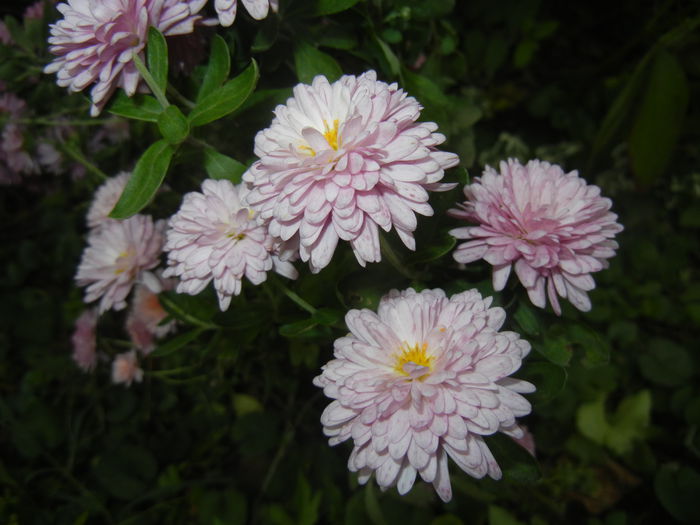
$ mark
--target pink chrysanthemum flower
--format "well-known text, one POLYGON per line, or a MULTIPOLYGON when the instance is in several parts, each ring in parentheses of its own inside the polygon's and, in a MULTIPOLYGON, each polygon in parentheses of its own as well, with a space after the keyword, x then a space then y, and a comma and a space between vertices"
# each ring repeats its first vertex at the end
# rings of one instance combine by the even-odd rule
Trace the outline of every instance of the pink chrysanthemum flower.
POLYGON ((96 191, 86 217, 88 226, 94 228, 109 220, 109 215, 118 201, 130 177, 130 173, 126 172, 122 172, 114 177, 110 178, 101 185, 96 191))
MULTIPOLYGON (((253 19, 260 20, 266 18, 270 9, 276 12, 278 9, 278 0, 241 0, 244 6, 253 19)), ((215 9, 218 15, 219 23, 223 26, 231 26, 236 18, 238 0, 215 0, 215 9)))
POLYGON ((456 238, 470 240, 459 245, 453 255, 457 262, 468 263, 482 258, 493 266, 493 286, 496 291, 503 290, 513 265, 520 282, 526 287, 531 302, 541 308, 545 308, 547 296, 557 316, 562 314, 557 295, 567 299, 580 311, 590 311, 591 303, 586 292, 596 288, 591 274, 607 267, 607 259, 614 256, 618 245, 613 239, 623 228, 617 221, 617 215, 609 211, 613 202, 600 196, 600 187, 588 184, 574 171, 565 174, 559 166, 533 159, 524 166, 513 158, 500 164, 500 173, 487 166, 482 176, 463 189, 467 199, 460 207, 449 212, 452 216, 477 223, 478 226, 457 228, 449 232, 456 238))
POLYGON ((428 191, 450 190, 454 185, 440 183, 446 169, 459 163, 457 155, 435 149, 445 138, 434 123, 416 123, 422 108, 414 98, 408 96, 395 85, 377 81, 375 71, 370 71, 358 77, 346 76, 331 84, 325 77, 317 76, 311 85, 300 84, 294 88, 294 97, 276 108, 271 127, 258 133, 255 140, 255 153, 260 158, 243 177, 252 190, 248 198, 251 205, 269 225, 271 234, 286 241, 294 239, 298 242, 301 260, 310 262, 312 272, 318 272, 330 262, 339 239, 349 241, 359 264, 381 260, 378 229, 389 231, 393 226, 406 246, 415 250, 416 213, 429 216, 434 212, 428 202, 428 191))
POLYGON ((115 89, 120 86, 131 97, 139 87, 140 76, 133 60, 135 53, 143 60, 148 34, 148 27, 154 26, 167 36, 191 33, 195 24, 202 17, 197 14, 207 0, 69 0, 56 6, 64 18, 51 25, 50 52, 59 57, 44 68, 44 73, 57 73, 57 84, 74 92, 79 92, 94 83, 91 93, 92 100, 91 115, 98 116, 115 89))
POLYGON ((126 328, 135 347, 146 355, 155 348, 155 340, 163 337, 175 329, 175 320, 161 325, 161 323, 168 315, 159 300, 158 294, 145 285, 139 284, 135 290, 130 311, 126 321, 126 328))
POLYGON ((498 332, 506 318, 503 308, 490 308, 491 298, 484 298, 474 289, 447 298, 442 290, 410 290, 392 291, 380 301, 377 313, 367 310, 350 310, 345 318, 350 334, 335 341, 334 359, 323 367, 323 373, 313 380, 333 401, 322 414, 321 421, 330 444, 335 445, 352 437, 354 445, 348 464, 350 470, 359 472, 359 482, 365 484, 373 472, 381 489, 395 486, 401 495, 411 490, 417 474, 426 482, 432 483, 443 502, 452 499, 448 470, 448 455, 469 475, 480 478, 486 475, 498 480, 502 473, 483 437, 500 431, 514 438, 523 436, 515 418, 530 413, 530 403, 519 394, 535 391, 533 384, 507 377, 518 369, 531 347, 514 332, 498 332))
POLYGON ((134 382, 141 382, 143 378, 143 370, 139 367, 136 352, 132 350, 128 352, 117 355, 112 362, 112 382, 116 384, 124 384, 128 387, 134 382))
POLYGON ((137 280, 142 277, 142 273, 157 266, 159 262, 163 244, 163 221, 154 222, 150 216, 142 215, 135 215, 125 220, 106 221, 99 229, 94 229, 88 238, 88 245, 85 249, 75 278, 78 286, 87 286, 84 300, 88 303, 99 299, 99 313, 112 308, 118 311, 126 306, 126 298, 137 280))
MULTIPOLYGON (((272 249, 274 243, 266 228, 259 223, 244 201, 245 189, 243 185, 234 186, 230 181, 208 179, 202 183, 202 192, 191 192, 185 195, 180 210, 170 219, 165 249, 168 253, 168 268, 163 272, 164 277, 178 276, 180 280, 176 292, 197 295, 213 280, 218 297, 220 309, 224 312, 229 306, 232 296, 240 294, 243 276, 256 285, 266 280, 267 274, 273 267, 272 249)), ((277 262, 284 267, 292 263, 277 262)))
POLYGON ((75 363, 85 372, 89 372, 93 370, 97 364, 96 341, 96 328, 98 316, 96 309, 87 309, 79 316, 75 322, 75 328, 71 338, 73 349, 72 357, 75 363))

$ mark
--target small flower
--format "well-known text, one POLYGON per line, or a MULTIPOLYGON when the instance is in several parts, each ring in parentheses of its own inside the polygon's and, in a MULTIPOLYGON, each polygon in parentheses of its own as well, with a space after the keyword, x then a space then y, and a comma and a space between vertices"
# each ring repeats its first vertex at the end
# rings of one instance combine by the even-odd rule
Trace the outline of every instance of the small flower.
POLYGON ((530 413, 530 404, 519 394, 535 391, 531 383, 507 377, 517 370, 531 347, 514 332, 498 332, 506 318, 503 308, 490 308, 491 298, 483 298, 475 289, 447 298, 442 290, 424 290, 418 293, 409 289, 401 292, 394 290, 381 300, 376 314, 369 310, 350 310, 345 318, 350 334, 335 341, 334 358, 322 368, 323 372, 313 380, 333 401, 322 414, 321 421, 331 446, 352 438, 355 444, 348 462, 349 470, 359 472, 359 482, 365 484, 373 472, 382 490, 395 485, 401 495, 409 492, 418 473, 423 480, 433 484, 443 502, 452 499, 448 470, 448 455, 465 472, 479 479, 486 475, 499 480, 502 472, 483 438, 499 431, 518 439, 524 434, 514 418, 530 413))
POLYGON ((98 316, 96 309, 86 309, 78 318, 75 323, 75 327, 71 339, 73 347, 73 352, 72 357, 75 363, 85 372, 89 372, 93 370, 97 364, 96 341, 96 328, 98 316))
POLYGON ((195 23, 202 18, 198 14, 206 0, 106 0, 100 1, 69 0, 56 6, 64 17, 50 27, 49 51, 58 57, 44 69, 44 73, 57 73, 57 84, 74 92, 80 92, 93 83, 91 115, 97 117, 116 88, 122 87, 130 97, 139 89, 140 75, 133 60, 135 54, 143 61, 149 26, 154 26, 167 36, 191 33, 195 23))
POLYGON ((158 294, 145 285, 139 283, 136 287, 133 297, 131 307, 126 323, 126 328, 135 347, 146 355, 155 348, 155 340, 163 337, 175 329, 175 322, 171 321, 165 324, 160 324, 168 315, 159 301, 158 294))
POLYGON ((389 231, 393 227, 408 249, 416 249, 412 233, 417 227, 416 213, 428 216, 434 213, 428 202, 428 192, 449 190, 455 185, 439 183, 446 169, 459 163, 455 154, 438 151, 436 147, 446 140, 434 123, 416 123, 422 108, 415 99, 406 95, 397 85, 378 81, 373 70, 358 77, 346 76, 331 84, 324 76, 317 76, 311 85, 300 84, 294 88, 294 97, 276 108, 271 127, 256 134, 255 153, 259 158, 243 176, 251 189, 248 199, 251 206, 269 226, 271 234, 285 241, 297 240, 302 261, 309 261, 312 272, 318 272, 329 263, 340 238, 349 242, 360 265, 381 260, 378 229, 389 231))
MULTIPOLYGON (((278 11, 278 0, 241 0, 244 6, 253 19, 260 20, 266 18, 270 8, 274 11, 278 11)), ((237 11, 237 0, 215 0, 215 9, 219 19, 219 23, 223 26, 231 26, 235 19, 237 11)))
POLYGON ((568 300, 581 311, 590 311, 591 305, 587 292, 596 287, 591 274, 607 267, 607 259, 613 257, 619 245, 613 239, 623 228, 617 221, 617 215, 609 211, 613 202, 600 196, 600 187, 588 184, 574 171, 565 174, 559 166, 533 159, 524 166, 514 159, 500 163, 500 173, 488 166, 482 176, 463 189, 467 200, 449 212, 452 216, 479 224, 475 226, 457 228, 449 232, 457 239, 470 239, 457 247, 453 255, 457 262, 468 263, 482 258, 493 266, 493 286, 498 292, 504 288, 513 266, 520 281, 526 288, 531 302, 542 309, 546 306, 547 296, 557 316, 562 314, 557 295, 568 300))
MULTIPOLYGON (((185 195, 180 210, 170 219, 165 249, 168 253, 168 267, 163 274, 164 278, 175 276, 181 278, 176 292, 195 295, 202 291, 212 279, 218 296, 220 309, 224 312, 229 306, 232 296, 240 294, 243 276, 256 285, 266 280, 267 272, 273 268, 273 253, 274 241, 266 229, 255 219, 254 214, 244 203, 245 189, 242 185, 234 186, 230 181, 208 179, 202 183, 202 192, 191 192, 185 195)), ((279 262, 284 269, 290 263, 279 262)))
POLYGON ((88 238, 88 245, 85 249, 75 278, 78 286, 87 286, 84 300, 88 303, 99 299, 99 314, 111 308, 119 310, 126 306, 126 298, 135 282, 140 278, 142 273, 157 266, 163 243, 162 222, 154 224, 150 216, 134 215, 128 219, 103 222, 102 227, 93 231, 88 238))
POLYGON ((138 366, 138 362, 136 352, 132 350, 128 352, 117 355, 112 362, 112 382, 116 384, 124 383, 128 388, 133 382, 141 382, 143 379, 143 370, 138 366))
POLYGON ((116 176, 110 178, 97 189, 94 196, 86 217, 88 226, 94 228, 109 220, 109 215, 118 201, 130 177, 130 173, 126 172, 121 172, 116 176))

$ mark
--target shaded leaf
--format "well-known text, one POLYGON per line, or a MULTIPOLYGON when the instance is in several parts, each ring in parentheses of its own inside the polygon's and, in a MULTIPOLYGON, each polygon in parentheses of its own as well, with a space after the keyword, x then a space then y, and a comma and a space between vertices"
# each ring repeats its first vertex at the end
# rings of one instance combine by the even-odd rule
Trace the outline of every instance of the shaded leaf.
POLYGON ((247 170, 247 166, 228 156, 220 153, 212 148, 206 148, 204 152, 204 165, 208 175, 214 179, 225 179, 229 180, 234 184, 240 183, 243 174, 247 170))
POLYGON ((654 480, 654 488, 657 496, 667 511, 675 518, 684 523, 697 523, 698 513, 698 494, 700 494, 700 474, 689 466, 673 464, 665 464, 658 471, 654 480))
POLYGON ((331 83, 342 76, 342 70, 334 58, 303 41, 300 41, 295 48, 294 54, 295 68, 299 81, 306 84, 310 84, 315 76, 320 75, 324 75, 331 83))
POLYGON ((150 146, 138 161, 119 200, 110 214, 110 218, 124 219, 136 214, 148 204, 159 188, 165 176, 176 148, 164 140, 159 140, 150 146))
POLYGON ((161 32, 151 25, 148 30, 147 58, 149 71, 161 91, 165 92, 167 86, 168 66, 168 53, 166 40, 161 32))
POLYGON ((153 357, 163 357, 179 350, 186 346, 193 341, 202 333, 202 329, 195 329, 182 334, 180 334, 158 345, 154 351, 149 355, 153 357))
POLYGON ((120 90, 112 99, 107 107, 107 111, 115 115, 142 121, 157 122, 159 114, 162 112, 162 107, 153 96, 141 94, 137 94, 132 97, 128 97, 124 91, 120 90))
POLYGON ((158 124, 160 132, 165 140, 174 145, 183 142, 189 134, 189 124, 186 118, 176 106, 170 105, 164 109, 158 117, 158 124))
POLYGON ((205 97, 221 86, 226 80, 230 72, 230 55, 228 46, 225 40, 219 35, 214 35, 211 41, 211 48, 209 60, 197 97, 197 104, 205 97))
POLYGON ((539 465, 533 456, 523 447, 517 443, 512 438, 500 433, 498 433, 484 438, 502 470, 504 479, 517 483, 528 484, 536 483, 541 476, 539 465))
POLYGON ((327 15, 343 11, 348 9, 360 1, 358 0, 315 0, 311 13, 316 16, 327 15))

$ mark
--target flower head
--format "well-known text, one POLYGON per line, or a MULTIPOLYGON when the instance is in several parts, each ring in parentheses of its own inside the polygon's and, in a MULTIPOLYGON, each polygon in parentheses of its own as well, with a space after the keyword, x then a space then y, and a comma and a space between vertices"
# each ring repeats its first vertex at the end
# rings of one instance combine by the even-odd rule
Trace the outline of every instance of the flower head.
POLYGON ((165 324, 160 323, 168 316, 159 300, 158 295, 147 286, 143 284, 138 284, 133 295, 130 311, 126 321, 126 328, 135 347, 146 355, 155 348, 155 340, 163 337, 175 329, 175 322, 171 321, 165 324))
POLYGON ((126 298, 134 285, 144 271, 154 268, 158 265, 163 243, 162 222, 154 223, 150 216, 135 215, 125 220, 106 221, 100 229, 96 229, 88 236, 88 245, 85 249, 75 278, 78 286, 86 286, 85 302, 100 300, 99 307, 100 313, 112 308, 119 310, 126 306, 126 298))
MULTIPOLYGON (((257 20, 261 20, 267 17, 269 10, 277 11, 278 7, 278 0, 241 0, 243 4, 250 16, 257 20)), ((215 9, 219 19, 219 23, 223 26, 228 26, 232 25, 235 19, 237 11, 237 0, 215 0, 215 9)))
POLYGON ((424 481, 432 483, 441 499, 448 502, 452 495, 446 458, 450 457, 470 476, 500 478, 502 472, 482 437, 499 431, 516 438, 523 436, 515 418, 530 413, 530 405, 520 394, 534 391, 532 384, 508 376, 518 369, 531 347, 514 332, 498 332, 506 316, 502 308, 490 308, 491 298, 483 298, 475 289, 449 297, 440 289, 418 292, 410 289, 401 292, 394 290, 381 300, 376 314, 369 310, 352 310, 345 316, 350 334, 335 341, 334 359, 323 367, 323 373, 313 380, 333 401, 322 414, 321 421, 330 444, 335 445, 352 437, 354 445, 348 464, 350 470, 359 472, 359 483, 365 483, 374 471, 379 486, 383 489, 396 485, 400 494, 409 492, 418 473, 424 481))
POLYGON ((614 256, 618 245, 613 239, 623 228, 617 221, 617 215, 609 211, 612 204, 609 199, 601 197, 599 187, 587 184, 575 171, 566 174, 559 166, 533 159, 524 166, 514 159, 500 163, 500 173, 488 166, 482 176, 463 189, 467 200, 457 209, 449 210, 452 216, 474 222, 478 225, 454 229, 450 233, 458 239, 469 239, 454 251, 454 259, 462 264, 482 259, 493 265, 493 286, 496 291, 503 290, 513 265, 520 281, 527 290, 530 300, 538 307, 545 308, 547 296, 555 312, 560 316, 561 310, 557 295, 568 300, 581 311, 590 311, 591 305, 587 292, 596 287, 591 274, 608 266, 607 259, 614 256))
POLYGON ((176 292, 195 295, 202 291, 212 279, 218 296, 220 309, 224 312, 229 306, 232 296, 240 294, 243 276, 256 285, 266 280, 267 274, 273 267, 272 253, 274 241, 244 202, 245 188, 241 185, 234 186, 230 181, 208 179, 202 183, 202 192, 191 192, 185 195, 180 210, 170 219, 165 249, 168 253, 168 266, 163 277, 177 276, 181 279, 176 292))
POLYGON ((99 187, 96 191, 86 217, 88 226, 93 229, 108 220, 111 220, 108 216, 118 201, 130 177, 130 173, 126 172, 121 172, 116 176, 110 178, 99 187))
POLYGON ((133 382, 141 382, 143 378, 143 370, 138 366, 138 362, 136 352, 132 350, 128 352, 117 355, 112 362, 112 382, 116 384, 124 383, 128 388, 133 382))
POLYGON ((134 54, 143 60, 149 26, 154 26, 167 36, 191 33, 195 24, 201 17, 197 14, 206 0, 68 0, 56 6, 64 18, 51 25, 50 50, 57 58, 43 69, 45 73, 57 73, 57 84, 77 93, 93 83, 91 115, 97 116, 117 87, 123 88, 130 97, 139 88, 140 76, 133 59, 134 54))
POLYGON ((309 261, 312 272, 318 272, 330 262, 339 239, 349 241, 359 264, 381 260, 378 229, 388 231, 393 227, 407 247, 415 249, 416 214, 432 215, 433 211, 428 202, 428 191, 444 191, 454 186, 440 183, 445 169, 458 164, 457 155, 436 150, 445 139, 434 123, 416 123, 422 108, 415 99, 406 95, 397 85, 378 81, 373 70, 358 77, 346 76, 331 84, 324 76, 317 76, 311 85, 300 84, 294 88, 294 97, 275 109, 275 116, 270 127, 258 133, 255 139, 255 153, 259 158, 242 177, 252 190, 247 200, 269 226, 271 234, 285 241, 297 240, 302 261, 309 261))
POLYGON ((74 361, 83 371, 88 372, 92 371, 95 367, 97 363, 96 342, 96 328, 98 316, 96 309, 87 309, 75 320, 75 328, 71 338, 73 349, 72 357, 74 361))

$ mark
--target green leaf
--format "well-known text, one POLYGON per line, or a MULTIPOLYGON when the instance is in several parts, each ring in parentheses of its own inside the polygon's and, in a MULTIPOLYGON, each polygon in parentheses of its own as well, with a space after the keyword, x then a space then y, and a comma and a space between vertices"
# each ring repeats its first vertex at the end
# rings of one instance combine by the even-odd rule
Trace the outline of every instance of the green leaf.
POLYGON ((604 151, 623 133, 623 129, 628 125, 631 119, 632 111, 638 100, 646 83, 652 54, 647 54, 636 67, 626 84, 611 106, 604 118, 593 142, 589 163, 591 167, 604 151))
POLYGON ((304 41, 300 41, 295 48, 294 53, 295 68, 299 81, 306 84, 310 84, 315 76, 320 75, 324 75, 331 83, 342 76, 342 70, 333 57, 317 49, 304 41))
POLYGON ((167 87, 168 65, 168 55, 167 44, 163 35, 159 30, 151 26, 148 31, 147 58, 148 64, 148 68, 156 83, 164 93, 167 87))
POLYGON ((452 251, 457 242, 456 238, 444 232, 436 238, 432 244, 420 250, 406 258, 406 262, 409 264, 413 264, 424 263, 436 260, 446 255, 452 251))
POLYGON ((388 45, 381 39, 375 36, 375 41, 378 46, 381 53, 386 62, 389 71, 392 76, 398 76, 401 69, 400 62, 394 53, 388 45))
POLYGON ((620 404, 612 420, 611 431, 606 437, 605 441, 607 446, 617 453, 621 455, 631 451, 634 443, 643 439, 649 426, 651 410, 651 395, 649 390, 643 390, 635 394, 624 398, 620 404))
POLYGON ((233 401, 234 411, 238 417, 242 417, 248 414, 256 412, 263 412, 263 405, 254 397, 247 394, 234 394, 233 401))
POLYGON ((171 144, 175 145, 184 141, 189 134, 190 129, 189 124, 186 118, 177 106, 171 105, 164 109, 158 117, 158 125, 161 133, 164 139, 171 144))
POLYGON ((518 376, 536 385, 537 389, 534 393, 528 395, 527 398, 533 403, 547 403, 559 395, 566 385, 567 379, 566 369, 562 367, 546 361, 539 361, 537 362, 527 362, 521 371, 518 376))
POLYGON ((256 61, 252 60, 251 65, 238 76, 228 81, 220 88, 203 97, 189 115, 190 125, 195 126, 200 126, 221 118, 233 112, 248 98, 255 88, 259 77, 259 71, 256 61))
POLYGON ((312 318, 302 320, 280 326, 279 331, 280 335, 290 338, 301 337, 305 336, 318 325, 318 322, 312 318))
POLYGON ((149 95, 137 94, 130 98, 121 89, 112 99, 106 110, 115 115, 142 121, 157 122, 158 117, 162 110, 161 106, 155 98, 149 95))
POLYGON ((433 519, 430 523, 430 525, 464 525, 464 522, 460 518, 453 514, 444 514, 433 519))
POLYGON ((641 371, 644 377, 657 384, 670 387, 684 385, 693 376, 694 364, 688 351, 684 348, 669 340, 661 338, 650 341, 648 350, 641 355, 638 360, 641 371))
POLYGON ((509 437, 503 434, 498 433, 485 438, 489 447, 502 470, 504 479, 513 482, 521 484, 532 484, 539 480, 541 476, 540 468, 536 460, 526 449, 509 437))
POLYGON ((319 308, 311 317, 319 324, 326 326, 330 326, 335 324, 341 321, 344 317, 344 313, 338 310, 327 308, 319 308))
POLYGON ((148 204, 159 188, 165 176, 176 148, 164 140, 159 140, 150 146, 138 161, 130 178, 119 200, 110 214, 110 218, 124 219, 136 214, 148 204))
POLYGON ((202 333, 203 329, 195 329, 182 334, 181 334, 166 341, 158 345, 156 349, 149 355, 153 357, 163 357, 172 353, 176 352, 186 346, 193 341, 202 333))
POLYGON ((196 99, 197 103, 201 102, 204 98, 222 85, 226 80, 230 72, 230 54, 228 46, 225 40, 220 36, 215 34, 211 42, 211 48, 209 62, 200 88, 196 99))
POLYGON ((697 523, 698 513, 698 496, 700 492, 700 474, 689 466, 673 464, 665 464, 658 471, 654 480, 654 488, 658 498, 666 510, 676 519, 684 523, 697 523))
POLYGON ((563 337, 547 337, 541 342, 533 343, 533 348, 550 361, 558 365, 563 366, 568 365, 573 353, 568 340, 563 337))
POLYGON ((534 309, 530 306, 529 302, 521 301, 514 315, 514 318, 524 333, 534 336, 540 335, 540 325, 538 316, 534 309))
POLYGON ((319 16, 331 14, 343 11, 348 9, 355 5, 360 0, 316 0, 312 9, 312 15, 319 16))
POLYGON ((578 410, 576 416, 576 422, 579 432, 586 437, 598 444, 604 444, 606 437, 610 431, 610 427, 605 414, 605 397, 601 396, 595 401, 586 403, 581 405, 578 410))
POLYGON ((207 174, 214 179, 226 179, 235 184, 240 183, 243 174, 247 170, 247 166, 228 156, 220 153, 212 148, 206 148, 204 152, 204 163, 207 174))
POLYGON ((567 332, 572 342, 580 346, 585 351, 585 364, 591 366, 603 364, 609 362, 610 350, 608 343, 600 337, 598 333, 582 325, 576 324, 568 326, 567 332))
POLYGON ((509 512, 505 509, 501 507, 494 505, 490 505, 488 511, 488 521, 489 525, 525 525, 524 522, 518 520, 509 512))
POLYGON ((187 294, 179 294, 173 291, 170 291, 159 294, 159 299, 164 309, 171 315, 177 319, 192 325, 207 329, 216 328, 218 327, 210 321, 217 311, 217 306, 211 302, 206 298, 198 296, 191 296, 187 294))
POLYGON ((655 55, 644 97, 629 138, 629 150, 632 170, 640 183, 647 186, 653 183, 665 171, 681 131, 689 100, 689 88, 686 76, 680 63, 676 57, 663 49, 659 49, 655 55))

